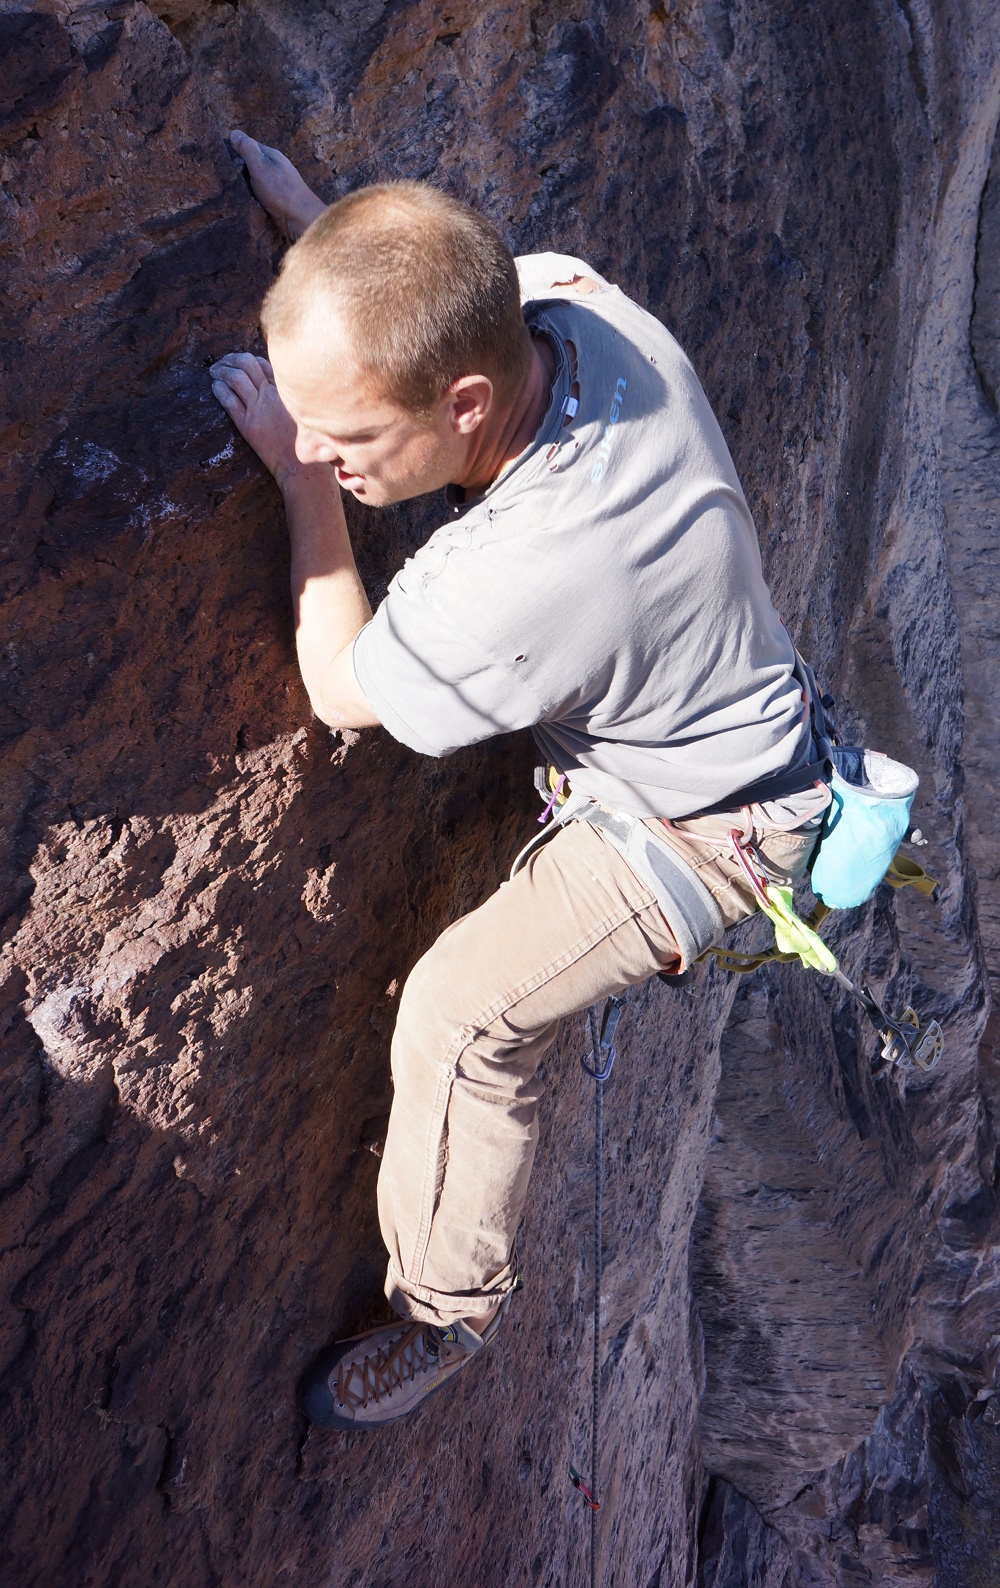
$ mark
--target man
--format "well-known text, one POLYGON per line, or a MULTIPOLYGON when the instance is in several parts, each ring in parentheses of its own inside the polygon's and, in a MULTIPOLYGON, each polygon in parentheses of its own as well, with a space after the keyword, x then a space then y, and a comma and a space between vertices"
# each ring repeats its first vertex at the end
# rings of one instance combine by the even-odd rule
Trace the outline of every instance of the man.
POLYGON ((427 185, 403 183, 364 189, 326 209, 284 157, 234 132, 258 198, 294 243, 261 312, 270 362, 241 352, 213 366, 214 393, 282 488, 290 533, 298 660, 315 713, 334 728, 379 725, 419 752, 437 756, 495 734, 530 726, 546 761, 571 792, 550 836, 484 906, 450 927, 415 968, 403 991, 392 1051, 394 1100, 379 1183, 379 1215, 390 1258, 386 1288, 399 1320, 324 1351, 302 1388, 305 1412, 326 1427, 369 1428, 402 1416, 468 1363, 498 1332, 517 1279, 514 1241, 537 1139, 538 1063, 563 1017, 659 972, 677 972, 756 904, 755 877, 787 884, 803 873, 829 793, 816 780, 808 708, 792 642, 769 602, 751 518, 721 433, 690 364, 664 328, 581 261, 547 253, 516 262, 485 220, 427 185), (356 570, 339 493, 376 507, 446 487, 450 518, 400 572, 373 616, 356 570))

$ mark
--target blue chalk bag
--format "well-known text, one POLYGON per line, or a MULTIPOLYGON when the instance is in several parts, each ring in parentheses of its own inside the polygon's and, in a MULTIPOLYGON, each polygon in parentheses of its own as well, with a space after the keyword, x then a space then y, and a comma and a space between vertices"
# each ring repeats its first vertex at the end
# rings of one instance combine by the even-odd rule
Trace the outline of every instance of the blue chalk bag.
POLYGON ((911 806, 920 780, 914 770, 880 753, 859 747, 831 746, 830 754, 833 770, 830 785, 832 796, 811 870, 811 891, 831 909, 847 909, 867 902, 882 881, 909 827, 911 806))

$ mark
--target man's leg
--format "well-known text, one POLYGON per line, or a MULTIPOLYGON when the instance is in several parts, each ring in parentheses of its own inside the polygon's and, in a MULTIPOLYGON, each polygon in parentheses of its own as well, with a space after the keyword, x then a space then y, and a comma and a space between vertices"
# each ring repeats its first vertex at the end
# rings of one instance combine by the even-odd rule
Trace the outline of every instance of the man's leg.
MULTIPOLYGON (((581 821, 560 831, 485 904, 447 929, 414 969, 404 988, 392 1049, 394 1099, 379 1184, 380 1223, 390 1256, 386 1293, 401 1316, 437 1323, 489 1318, 515 1281, 512 1254, 537 1140, 538 1065, 562 1018, 679 962, 677 945, 651 892, 598 830, 581 821)), ((714 897, 727 925, 752 913, 757 905, 728 841, 731 818, 695 818, 666 833, 659 823, 649 823, 691 864, 714 897)), ((762 807, 753 807, 759 854, 772 880, 792 884, 803 872, 818 831, 816 816, 794 831, 770 823, 762 807)))
POLYGON ((379 1214, 390 1257, 386 1291, 397 1312, 437 1324, 488 1317, 515 1282, 511 1256, 537 1140, 538 1064, 563 1017, 677 962, 676 944, 650 891, 595 828, 575 822, 553 837, 513 881, 505 883, 482 907, 448 928, 414 969, 404 989, 391 1053, 395 1093, 379 1184, 379 1214))

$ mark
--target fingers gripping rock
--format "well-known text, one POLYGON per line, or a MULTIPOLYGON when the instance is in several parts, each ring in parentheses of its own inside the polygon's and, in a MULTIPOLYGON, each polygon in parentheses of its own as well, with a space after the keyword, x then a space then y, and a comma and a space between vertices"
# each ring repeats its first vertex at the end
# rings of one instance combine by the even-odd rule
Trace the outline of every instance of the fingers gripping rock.
POLYGON ((284 406, 278 393, 269 362, 248 352, 228 353, 210 367, 213 394, 247 441, 272 473, 295 463, 296 425, 284 406))
POLYGON ((240 129, 234 129, 229 136, 230 147, 245 163, 254 195, 285 236, 294 241, 325 208, 321 200, 310 190, 293 164, 281 151, 261 144, 240 129))

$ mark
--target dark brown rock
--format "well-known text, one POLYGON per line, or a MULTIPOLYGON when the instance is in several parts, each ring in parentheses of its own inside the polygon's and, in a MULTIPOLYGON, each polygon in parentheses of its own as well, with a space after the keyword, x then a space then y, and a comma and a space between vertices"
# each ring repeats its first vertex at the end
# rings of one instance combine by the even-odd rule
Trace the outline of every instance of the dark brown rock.
MULTIPOLYGON (((947 1025, 948 1057, 933 1078, 872 1076, 872 1040, 830 985, 784 967, 742 985, 705 969, 689 991, 654 986, 633 997, 608 1110, 601 1581, 646 1588, 994 1582, 996 1578, 997 1056, 989 1003, 998 950, 995 735, 998 423, 990 400, 996 336, 995 179, 981 204, 998 110, 996 45, 986 0, 773 6, 703 0, 676 8, 244 0, 0 7, 5 555, 0 760, 3 811, 0 1360, 4 1396, 3 1579, 18 1588, 278 1585, 570 1584, 586 1580, 587 1518, 565 1472, 588 1458, 592 1102, 571 1029, 548 1060, 543 1142, 521 1245, 527 1288, 498 1349, 410 1423, 369 1441, 310 1432, 294 1407, 294 1382, 317 1348, 381 1307, 374 1183, 389 1094, 387 1048, 399 984, 436 932, 496 886, 531 821, 530 746, 514 739, 432 764, 376 732, 338 737, 312 723, 294 664, 280 498, 209 395, 205 366, 227 347, 253 345, 257 306, 281 249, 223 141, 233 123, 284 147, 328 198, 378 176, 429 176, 486 209, 516 246, 580 252, 665 319, 697 362, 747 485, 778 606, 840 700, 844 726, 918 766, 926 866, 943 880, 943 905, 887 896, 833 924, 844 963, 947 1025)), ((351 518, 372 598, 435 520, 434 502, 351 518)))

